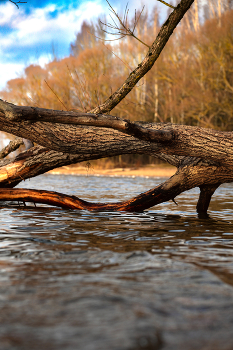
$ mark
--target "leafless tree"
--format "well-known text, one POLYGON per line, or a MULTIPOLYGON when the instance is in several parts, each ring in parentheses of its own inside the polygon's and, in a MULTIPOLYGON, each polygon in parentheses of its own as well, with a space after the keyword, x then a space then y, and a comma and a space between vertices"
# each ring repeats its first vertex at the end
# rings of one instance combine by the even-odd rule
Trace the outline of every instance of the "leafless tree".
POLYGON ((233 133, 182 125, 166 124, 142 124, 118 118, 109 113, 119 104, 152 67, 175 29, 195 0, 181 0, 179 4, 175 7, 169 17, 161 28, 156 38, 150 47, 144 59, 122 84, 106 101, 87 113, 77 113, 70 111, 62 111, 14 105, 0 99, 0 130, 10 133, 19 137, 29 139, 38 145, 21 153, 13 160, 2 159, 0 166, 0 200, 18 200, 31 201, 59 206, 65 208, 96 210, 108 210, 141 211, 165 201, 172 200, 182 192, 195 187, 200 187, 200 195, 197 206, 197 213, 205 215, 214 192, 222 183, 233 182, 233 133), (175 175, 157 187, 128 201, 116 203, 89 203, 73 196, 67 196, 59 193, 39 190, 14 189, 15 186, 23 180, 46 172, 57 167, 74 163, 116 155, 129 154, 148 154, 163 160, 177 167, 175 175))

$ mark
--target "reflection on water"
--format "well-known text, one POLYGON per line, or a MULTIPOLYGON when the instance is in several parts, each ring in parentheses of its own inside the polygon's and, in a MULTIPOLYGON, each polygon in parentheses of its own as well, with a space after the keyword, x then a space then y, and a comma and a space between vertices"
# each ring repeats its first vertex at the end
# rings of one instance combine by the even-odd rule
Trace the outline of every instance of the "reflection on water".
MULTIPOLYGON (((0 245, 0 349, 59 349, 85 350, 120 349, 178 349, 233 349, 233 185, 229 184, 219 188, 211 203, 209 219, 202 220, 197 218, 195 208, 199 191, 195 189, 181 195, 176 199, 178 206, 171 202, 162 204, 143 213, 95 212, 64 210, 54 208, 29 206, 18 209, 13 206, 3 207, 0 211, 1 228, 0 245)), ((45 175, 21 184, 20 187, 49 189, 76 195, 91 201, 113 201, 126 199, 154 187, 163 180, 154 178, 121 178, 62 176, 45 175)))

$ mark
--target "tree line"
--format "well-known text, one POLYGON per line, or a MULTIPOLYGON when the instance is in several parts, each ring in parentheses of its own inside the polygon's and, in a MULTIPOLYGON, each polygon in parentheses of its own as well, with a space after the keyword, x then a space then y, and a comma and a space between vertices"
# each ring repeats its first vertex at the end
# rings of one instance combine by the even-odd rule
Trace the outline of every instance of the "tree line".
MULTIPOLYGON (((127 97, 114 108, 113 113, 119 117, 147 122, 155 122, 183 124, 217 129, 225 131, 233 130, 233 6, 230 0, 219 0, 209 1, 204 5, 198 0, 193 5, 171 38, 154 66, 127 97)), ((62 59, 55 58, 43 68, 37 64, 26 67, 22 76, 8 81, 6 88, 0 94, 3 99, 19 105, 33 106, 56 109, 83 111, 87 112, 107 99, 109 95, 118 88, 126 78, 131 70, 144 58, 148 48, 140 42, 129 36, 117 41, 105 41, 118 38, 106 36, 104 23, 108 21, 104 18, 99 18, 96 23, 83 22, 80 31, 76 36, 75 40, 70 46, 70 56, 62 59)), ((144 10, 141 14, 136 29, 136 35, 145 43, 150 45, 160 28, 161 15, 156 7, 150 14, 144 10)), ((135 162, 135 156, 124 156, 126 163, 135 162)), ((121 157, 115 160, 116 164, 124 162, 121 157)), ((148 157, 144 157, 143 163, 150 161, 148 157)), ((142 163, 142 159, 138 155, 138 162, 142 163)), ((133 25, 133 17, 128 24, 133 25)))
MULTIPOLYGON (((215 28, 224 28, 230 9, 222 10, 222 2, 215 0, 215 18, 206 20, 203 25, 199 19, 199 13, 198 2, 194 0, 181 0, 161 27, 157 36, 149 47, 145 56, 135 69, 131 71, 118 88, 103 102, 95 105, 89 112, 78 112, 81 103, 73 110, 57 110, 31 106, 16 105, 0 99, 0 130, 19 137, 4 150, 3 158, 22 144, 22 138, 38 144, 22 152, 12 160, 6 159, 1 161, 0 177, 1 183, 1 200, 19 200, 57 205, 66 208, 96 210, 114 210, 141 211, 168 200, 175 201, 175 197, 181 193, 195 187, 200 187, 200 195, 197 205, 197 212, 205 217, 211 198, 215 191, 221 184, 233 181, 233 132, 216 130, 200 127, 201 119, 197 121, 200 124, 191 126, 168 123, 158 123, 131 121, 112 114, 113 110, 123 101, 129 98, 135 87, 145 87, 145 100, 147 100, 148 91, 147 74, 151 74, 151 70, 171 37, 180 37, 180 46, 176 45, 174 54, 182 53, 180 49, 184 35, 179 30, 172 34, 179 24, 185 22, 185 28, 189 25, 190 43, 194 32, 201 28, 204 33, 206 25, 215 19, 215 28), (68 196, 49 191, 37 190, 14 189, 22 180, 36 176, 60 166, 125 154, 137 154, 150 155, 174 165, 177 169, 176 173, 169 179, 162 184, 153 189, 124 202, 114 203, 89 203, 73 196, 68 196), (144 84, 139 85, 144 78, 144 84), (194 9, 189 11, 192 4, 194 9), (185 13, 189 15, 184 18, 185 13)), ((222 62, 218 80, 226 84, 224 91, 231 90, 230 71, 221 56, 217 56, 222 62)), ((45 81, 48 88, 65 109, 68 109, 64 102, 49 82, 45 81)), ((195 40, 190 49, 194 58, 190 65, 200 56, 195 40)), ((201 94, 200 99, 195 102, 203 111, 205 104, 201 94)), ((209 64, 202 72, 203 79, 213 65, 209 64)), ((80 84, 83 88, 83 95, 88 82, 83 77, 80 84)), ((140 42, 147 47, 147 42, 140 36, 140 42)), ((212 46, 209 40, 206 45, 206 51, 212 46)), ((89 99, 86 98, 86 105, 91 104, 91 94, 89 99)), ((167 62, 172 61, 167 50, 167 62)), ((67 67, 69 74, 72 79, 72 71, 67 67)), ((29 99, 30 91, 24 92, 29 99)), ((184 67, 180 67, 180 72, 185 71, 184 67)), ((222 47, 222 41, 218 46, 216 42, 216 47, 222 47)), ((172 91, 166 95, 172 97, 172 91)), ((135 34, 133 25, 131 33, 135 34)), ((196 80, 200 78, 197 71, 196 80)), ((229 31, 231 37, 232 33, 230 26, 229 31)), ((215 70, 214 79, 218 71, 215 70)), ((207 12, 211 10, 211 4, 207 12)), ((161 74, 157 69, 157 75, 161 74)))
MULTIPOLYGON (((208 2, 204 7, 199 0, 194 5, 174 34, 155 65, 146 77, 139 83, 134 91, 114 109, 114 114, 132 120, 136 119, 147 122, 167 122, 193 125, 224 130, 232 130, 233 118, 233 13, 231 1, 217 0, 208 2)), ((43 68, 38 65, 31 65, 25 68, 23 76, 8 81, 6 88, 0 94, 3 99, 21 105, 33 105, 46 108, 87 111, 100 104, 124 81, 131 69, 135 67, 140 62, 147 52, 147 47, 127 35, 122 41, 103 41, 109 37, 101 30, 100 20, 103 24, 107 19, 99 19, 98 23, 91 23, 83 22, 80 32, 76 35, 76 39, 70 46, 70 56, 62 59, 55 58, 43 68)), ((156 7, 152 12, 143 11, 136 30, 139 38, 149 45, 159 29, 160 15, 156 7)))

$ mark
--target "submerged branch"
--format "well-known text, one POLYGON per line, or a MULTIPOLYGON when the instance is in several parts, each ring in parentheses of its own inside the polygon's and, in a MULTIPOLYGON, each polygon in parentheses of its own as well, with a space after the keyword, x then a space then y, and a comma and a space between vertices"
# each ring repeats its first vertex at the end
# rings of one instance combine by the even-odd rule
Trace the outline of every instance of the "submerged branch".
POLYGON ((15 201, 13 200, 28 202, 47 204, 60 207, 64 209, 73 209, 95 211, 93 210, 110 211, 118 211, 139 212, 149 208, 155 205, 175 198, 180 193, 184 190, 179 182, 179 177, 174 176, 167 181, 151 190, 141 194, 127 201, 116 203, 92 203, 82 200, 75 196, 70 196, 55 192, 38 190, 18 189, 0 189, 0 201, 15 201))
POLYGON ((204 185, 200 186, 200 194, 198 202, 196 207, 198 215, 199 214, 206 214, 211 200, 212 196, 216 190, 220 185, 220 183, 216 184, 210 185, 204 185))
POLYGON ((228 170, 228 176, 226 169, 216 169, 215 167, 201 166, 198 165, 194 166, 190 165, 188 166, 180 167, 174 175, 166 181, 158 186, 129 200, 113 203, 92 203, 83 200, 75 196, 70 196, 56 192, 39 190, 17 189, 6 188, 4 189, 0 189, 0 201, 19 201, 39 203, 56 206, 66 209, 71 209, 95 211, 95 210, 106 211, 117 211, 140 212, 161 203, 171 200, 175 203, 175 198, 181 193, 195 187, 199 186, 201 189, 201 193, 197 208, 198 208, 198 213, 206 213, 207 211, 210 199, 216 188, 223 182, 230 182, 233 178, 232 172, 228 170), (219 183, 216 185, 216 180, 219 183))

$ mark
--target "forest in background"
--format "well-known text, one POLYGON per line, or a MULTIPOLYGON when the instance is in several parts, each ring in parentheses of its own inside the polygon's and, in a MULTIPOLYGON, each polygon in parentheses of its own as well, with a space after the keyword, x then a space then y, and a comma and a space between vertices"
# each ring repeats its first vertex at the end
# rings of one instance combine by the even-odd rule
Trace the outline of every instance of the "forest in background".
MULTIPOLYGON (((226 131, 232 131, 233 123, 233 2, 229 0, 209 0, 205 2, 198 0, 187 14, 172 36, 155 65, 151 70, 119 105, 113 110, 112 114, 124 118, 136 121, 184 124, 226 131)), ((70 46, 70 56, 60 59, 56 57, 43 68, 38 65, 31 65, 25 68, 23 75, 15 79, 9 80, 5 89, 0 92, 0 98, 18 105, 28 105, 52 109, 67 110, 88 111, 103 102, 117 89, 130 73, 146 55, 148 48, 133 38, 128 36, 118 41, 104 41, 110 37, 101 29, 106 29, 100 22, 106 23, 107 19, 103 17, 94 23, 83 22, 74 42, 70 46)), ((140 17, 135 33, 144 43, 151 45, 159 30, 161 21, 159 12, 156 7, 150 14, 144 9, 140 17)), ((152 161, 147 157, 128 155, 117 157, 112 161, 121 166, 130 163, 146 163, 152 161)), ((134 18, 129 21, 133 27, 134 18)))

